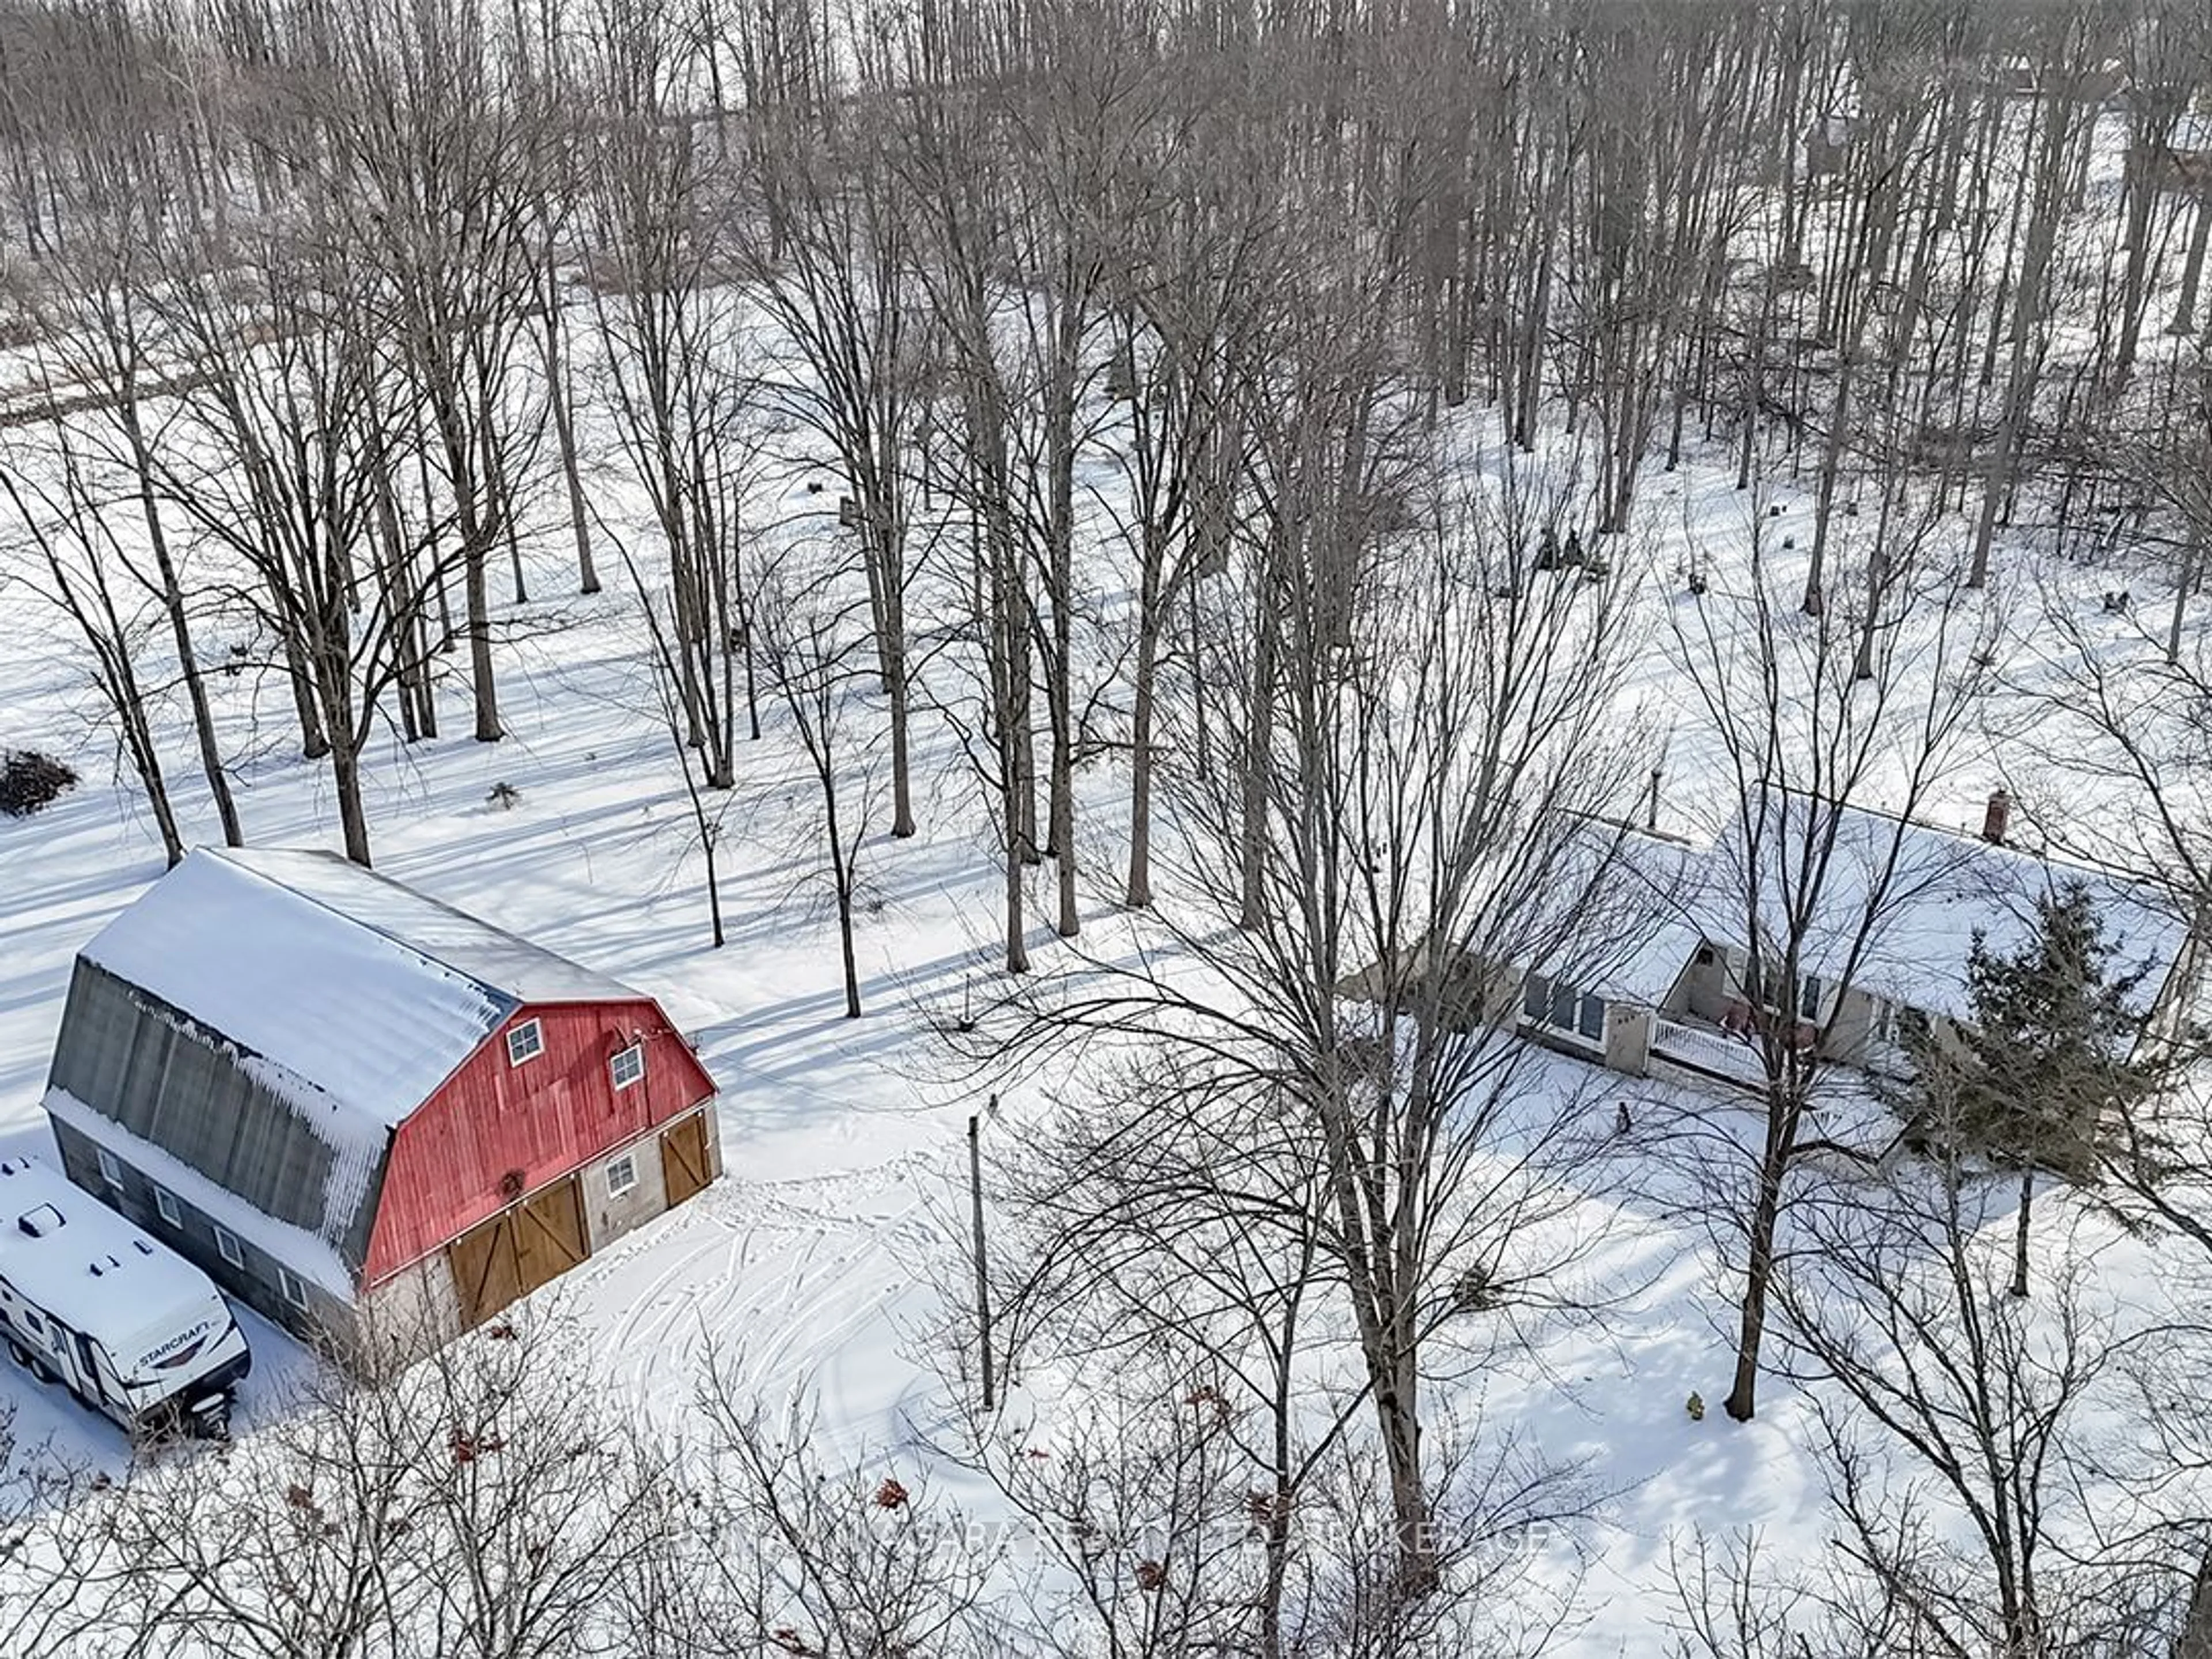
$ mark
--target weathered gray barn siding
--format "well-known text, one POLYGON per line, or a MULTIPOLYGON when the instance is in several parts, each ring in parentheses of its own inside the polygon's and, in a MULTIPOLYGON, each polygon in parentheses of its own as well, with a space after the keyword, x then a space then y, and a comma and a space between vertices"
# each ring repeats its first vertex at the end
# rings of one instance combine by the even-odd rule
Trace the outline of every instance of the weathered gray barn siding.
POLYGON ((99 1165, 99 1150, 88 1138, 58 1120, 50 1120, 65 1173, 79 1186, 94 1194, 203 1268, 228 1294, 310 1342, 320 1343, 350 1330, 354 1310, 310 1279, 295 1274, 309 1304, 304 1310, 286 1298, 279 1277, 280 1263, 246 1239, 232 1233, 244 1265, 235 1267, 223 1256, 216 1239, 217 1222, 173 1192, 168 1194, 179 1217, 174 1225, 161 1215, 154 1198, 158 1184, 118 1154, 110 1153, 122 1176, 121 1185, 108 1181, 99 1165))
POLYGON ((179 1011, 80 958, 75 968, 49 1083, 140 1138, 159 1146, 263 1213, 326 1238, 356 1271, 366 1255, 382 1171, 338 1171, 335 1151, 294 1105, 246 1068, 255 1058, 179 1011), (342 1200, 338 1214, 325 1211, 331 1199, 342 1200))

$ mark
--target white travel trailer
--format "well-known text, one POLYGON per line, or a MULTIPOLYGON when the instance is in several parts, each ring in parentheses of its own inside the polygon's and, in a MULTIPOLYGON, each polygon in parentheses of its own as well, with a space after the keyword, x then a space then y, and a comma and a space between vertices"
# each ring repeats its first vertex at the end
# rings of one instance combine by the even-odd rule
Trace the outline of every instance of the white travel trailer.
POLYGON ((234 1388, 250 1370, 251 1353, 229 1307, 206 1274, 58 1173, 26 1157, 0 1161, 0 1332, 12 1357, 43 1381, 61 1381, 86 1406, 101 1412, 135 1434, 176 1432, 216 1438, 227 1434, 234 1388))

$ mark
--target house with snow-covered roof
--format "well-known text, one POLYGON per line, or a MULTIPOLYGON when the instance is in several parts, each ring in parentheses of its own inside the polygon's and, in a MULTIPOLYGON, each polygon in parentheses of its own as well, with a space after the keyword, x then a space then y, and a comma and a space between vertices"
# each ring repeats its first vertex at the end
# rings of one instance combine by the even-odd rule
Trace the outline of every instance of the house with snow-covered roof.
POLYGON ((195 850, 84 947, 75 965, 44 1103, 69 1176, 205 1268, 224 1288, 281 1323, 368 1364, 385 1357, 363 1345, 418 1353, 470 1328, 711 1182, 721 1168, 711 1078, 653 999, 368 870, 324 852, 195 850))
POLYGON ((1913 1030, 1968 1021, 1967 967, 1977 934, 1999 951, 2017 951, 2034 935, 2039 902, 2077 884, 2088 893, 2123 969, 2143 969, 2133 997, 2147 1043, 2169 1042, 2200 1015, 2212 941, 2162 893, 2121 872, 2048 857, 2011 843, 2006 798, 1992 796, 1978 834, 1773 790, 1704 843, 1643 831, 1622 840, 1613 867, 1615 882, 1647 894, 1635 943, 1603 976, 1537 965, 1523 977, 1521 1026, 1529 1036, 1634 1074, 1671 1067, 1753 1089, 1765 1085, 1762 1032, 1782 1029, 1830 1061, 1901 1076, 1913 1030), (1812 888, 1784 866, 1816 844, 1825 850, 1819 903, 1797 930, 1800 948, 1794 977, 1754 947, 1790 936, 1788 908, 1812 888))

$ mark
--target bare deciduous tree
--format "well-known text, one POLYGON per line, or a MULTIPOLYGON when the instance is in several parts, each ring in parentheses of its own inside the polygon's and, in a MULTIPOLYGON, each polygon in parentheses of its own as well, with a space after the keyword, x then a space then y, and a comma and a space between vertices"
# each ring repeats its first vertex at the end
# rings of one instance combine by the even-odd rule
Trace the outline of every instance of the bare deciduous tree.
POLYGON ((1744 564, 1674 619, 1680 666, 1717 746, 1720 875, 1704 922, 1733 933, 1725 969, 1732 994, 1748 1011, 1748 1036, 1762 1079, 1763 1123, 1745 1170, 1740 1214, 1744 1276, 1735 1377, 1725 1407, 1739 1421, 1754 1415, 1768 1292, 1802 1140, 1832 1068, 1831 1024, 1881 950, 1900 912, 1954 878, 1956 854, 1929 848, 1913 824, 1958 763, 1993 661, 1996 614, 1967 596, 1965 576, 1928 553, 1933 516, 1905 521, 1869 550, 1851 599, 1807 617, 1778 586, 1792 579, 1755 504, 1744 564))

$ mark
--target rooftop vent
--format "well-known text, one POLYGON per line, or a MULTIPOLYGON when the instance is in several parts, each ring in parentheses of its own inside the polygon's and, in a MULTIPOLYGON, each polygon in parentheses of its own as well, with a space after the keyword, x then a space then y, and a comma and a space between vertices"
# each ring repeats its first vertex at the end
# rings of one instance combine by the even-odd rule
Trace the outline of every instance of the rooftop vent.
POLYGON ((46 1237, 58 1231, 64 1224, 64 1218, 56 1207, 50 1204, 39 1206, 19 1217, 18 1229, 27 1237, 37 1238, 46 1237))

